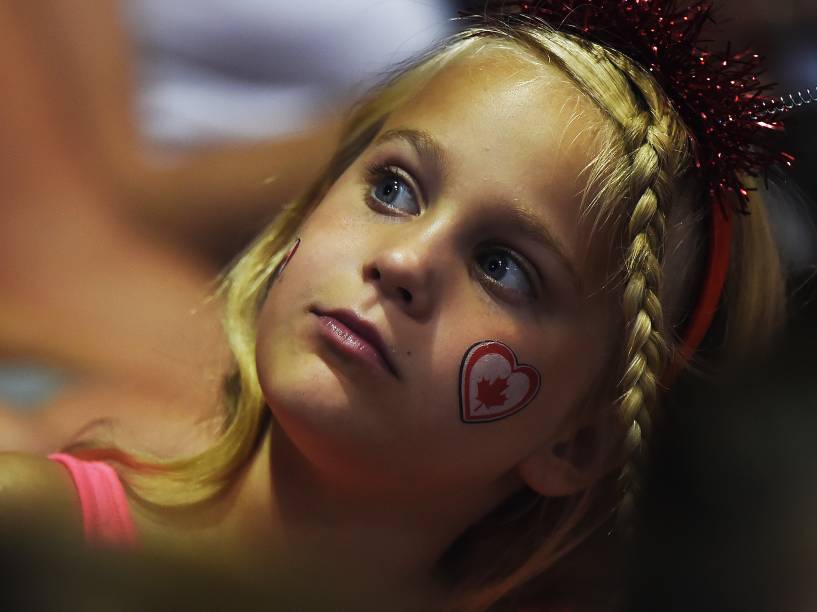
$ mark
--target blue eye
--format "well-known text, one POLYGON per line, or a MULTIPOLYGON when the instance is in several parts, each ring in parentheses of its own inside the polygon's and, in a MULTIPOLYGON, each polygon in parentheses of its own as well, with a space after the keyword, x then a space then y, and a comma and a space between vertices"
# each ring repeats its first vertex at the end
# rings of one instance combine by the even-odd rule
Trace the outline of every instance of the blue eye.
POLYGON ((484 274, 501 287, 512 292, 530 297, 534 297, 534 292, 526 272, 514 257, 506 250, 497 248, 485 252, 477 257, 477 262, 484 274))
POLYGON ((395 210, 417 216, 421 212, 412 188, 406 178, 402 176, 402 171, 394 167, 382 167, 370 170, 370 183, 369 196, 379 204, 395 210))

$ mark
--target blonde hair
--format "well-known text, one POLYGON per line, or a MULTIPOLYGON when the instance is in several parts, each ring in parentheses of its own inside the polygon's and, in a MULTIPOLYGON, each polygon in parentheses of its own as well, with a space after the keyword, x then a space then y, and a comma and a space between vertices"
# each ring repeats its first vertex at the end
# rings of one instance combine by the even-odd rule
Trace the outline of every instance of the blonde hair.
MULTIPOLYGON (((626 460, 616 477, 617 485, 606 479, 574 498, 546 501, 525 490, 466 533, 443 559, 446 575, 452 579, 452 609, 475 610, 494 608, 537 589, 537 580, 556 569, 561 560, 609 517, 617 503, 621 515, 628 512, 645 456, 645 443, 661 393, 660 378, 678 338, 674 328, 682 319, 666 323, 662 301, 662 270, 668 218, 681 214, 680 223, 694 224, 700 237, 705 216, 697 213, 700 188, 690 173, 692 153, 688 132, 654 78, 621 53, 554 30, 530 19, 509 25, 497 23, 470 27, 375 90, 352 112, 333 159, 315 184, 281 213, 252 244, 223 279, 225 325, 237 367, 229 379, 222 435, 212 446, 196 456, 163 462, 121 453, 115 458, 124 464, 123 477, 136 495, 148 504, 164 507, 203 503, 224 491, 255 451, 271 417, 265 405, 255 368, 255 322, 271 275, 306 218, 345 169, 373 139, 388 116, 453 60, 491 44, 557 66, 601 109, 611 127, 608 141, 590 167, 584 214, 593 216, 595 225, 610 228, 615 238, 611 252, 622 262, 615 287, 621 293, 624 351, 613 363, 616 404, 626 460)), ((782 311, 782 275, 762 208, 754 207, 751 215, 739 220, 726 299, 725 332, 709 350, 715 353, 728 346, 740 351, 776 330, 782 311)))

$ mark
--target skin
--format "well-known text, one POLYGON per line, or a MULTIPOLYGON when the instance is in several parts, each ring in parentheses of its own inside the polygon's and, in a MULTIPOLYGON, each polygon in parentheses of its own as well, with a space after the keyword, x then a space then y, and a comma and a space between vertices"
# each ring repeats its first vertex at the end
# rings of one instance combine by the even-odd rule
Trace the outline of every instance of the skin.
POLYGON ((190 515, 155 518, 132 506, 142 540, 201 551, 216 545, 238 551, 259 550, 280 560, 302 555, 348 571, 343 577, 352 592, 370 595, 377 584, 389 591, 434 599, 433 567, 456 536, 524 485, 551 496, 572 494, 594 482, 605 465, 605 448, 599 443, 581 458, 563 450, 579 433, 603 428, 602 420, 588 422, 578 410, 614 354, 618 326, 616 297, 600 289, 608 271, 579 215, 584 169, 592 158, 603 118, 557 68, 535 64, 498 49, 453 63, 389 118, 380 135, 337 181, 299 231, 300 247, 268 294, 258 320, 257 365, 262 389, 274 419, 270 432, 230 493, 190 515), (541 373, 541 390, 529 405, 509 418, 473 426, 460 421, 458 400, 460 364, 466 348, 485 338, 500 340, 541 373), (399 376, 341 354, 320 336, 313 309, 350 308, 379 328, 399 376), (391 180, 368 170, 373 165, 397 166, 419 209, 401 195, 393 210, 369 196, 391 180), (512 249, 531 271, 528 288, 518 270, 493 282, 486 271, 485 251, 499 247, 512 249), (445 149, 446 165, 439 168, 402 138, 381 139, 394 130, 421 130, 445 149), (522 209, 547 228, 551 243, 524 236, 510 221, 512 208, 522 209))

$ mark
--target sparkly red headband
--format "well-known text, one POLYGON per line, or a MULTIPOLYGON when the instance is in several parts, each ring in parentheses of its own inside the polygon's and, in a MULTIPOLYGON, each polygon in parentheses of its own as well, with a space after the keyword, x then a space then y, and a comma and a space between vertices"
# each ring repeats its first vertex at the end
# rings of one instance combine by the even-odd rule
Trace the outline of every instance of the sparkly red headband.
POLYGON ((741 180, 741 176, 758 177, 776 163, 791 165, 794 157, 778 149, 776 134, 784 129, 775 112, 769 112, 766 105, 775 102, 762 94, 772 86, 760 83, 761 56, 746 50, 733 53, 729 44, 723 52, 714 52, 702 45, 701 31, 712 18, 713 1, 681 2, 674 0, 549 0, 534 2, 485 1, 475 3, 476 12, 495 19, 511 19, 520 15, 537 17, 557 29, 620 51, 647 70, 661 86, 692 135, 696 169, 710 197, 711 209, 711 231, 707 268, 698 301, 683 335, 682 342, 670 366, 667 379, 673 379, 689 360, 708 331, 720 302, 729 265, 733 212, 747 212, 750 190, 741 180), (733 205, 728 204, 730 191, 735 196, 733 205))

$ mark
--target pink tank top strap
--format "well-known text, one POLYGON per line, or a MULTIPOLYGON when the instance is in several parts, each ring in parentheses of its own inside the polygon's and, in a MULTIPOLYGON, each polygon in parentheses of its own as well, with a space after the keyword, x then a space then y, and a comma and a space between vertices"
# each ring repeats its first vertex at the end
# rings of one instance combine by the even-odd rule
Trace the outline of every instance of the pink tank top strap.
POLYGON ((123 487, 114 469, 105 463, 97 461, 84 461, 64 453, 53 453, 48 458, 63 465, 68 471, 77 489, 82 513, 85 538, 88 543, 94 545, 98 544, 131 547, 136 545, 136 532, 123 487))

